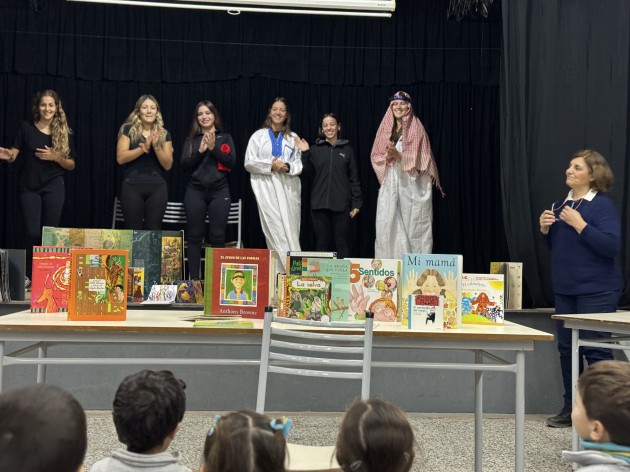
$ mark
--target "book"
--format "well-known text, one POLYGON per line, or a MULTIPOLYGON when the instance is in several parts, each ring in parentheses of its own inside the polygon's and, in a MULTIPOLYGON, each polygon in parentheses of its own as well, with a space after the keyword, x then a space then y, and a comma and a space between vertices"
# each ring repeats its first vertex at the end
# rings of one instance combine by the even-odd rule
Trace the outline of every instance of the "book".
POLYGON ((161 284, 167 284, 174 283, 178 280, 182 279, 183 275, 183 240, 180 232, 176 231, 162 231, 161 256, 161 284))
POLYGON ((127 286, 126 282, 129 256, 127 250, 89 249, 73 249, 71 253, 70 278, 70 294, 68 302, 68 321, 122 321, 126 319, 127 299, 127 286))
POLYGON ((176 303, 197 304, 203 304, 203 292, 201 282, 200 280, 181 280, 177 282, 177 291, 175 301, 176 303))
POLYGON ((128 302, 140 303, 144 301, 144 267, 128 267, 127 288, 127 296, 128 302))
POLYGON ((160 284, 158 285, 153 285, 146 300, 141 303, 150 305, 157 304, 171 304, 175 301, 177 293, 177 286, 170 284, 160 284))
POLYGON ((465 274, 462 275, 462 323, 475 324, 483 324, 500 325, 504 324, 504 278, 503 274, 465 274))
POLYGON ((522 262, 490 262, 490 274, 504 274, 504 292, 505 308, 511 310, 522 309, 522 286, 523 282, 522 278, 523 264, 522 262))
POLYGON ((411 294, 408 298, 408 329, 426 329, 440 331, 444 329, 444 295, 423 295, 419 294, 415 295, 411 294))
POLYGON ((302 261, 306 258, 329 258, 336 259, 337 253, 333 251, 326 252, 310 251, 288 251, 286 261, 286 275, 301 275, 302 271, 302 261))
POLYGON ((251 318, 264 319, 264 307, 273 299, 274 281, 276 272, 271 251, 264 249, 206 248, 205 259, 204 306, 204 315, 214 315, 241 316, 245 318, 251 318))
POLYGON ((255 323, 250 319, 244 319, 236 320, 227 318, 229 319, 221 320, 212 320, 200 319, 193 322, 193 327, 208 328, 222 328, 226 329, 235 328, 253 328, 255 323))
POLYGON ((144 289, 145 298, 149 294, 153 285, 159 285, 161 282, 161 274, 162 266, 161 262, 162 252, 162 231, 133 230, 132 237, 132 248, 130 256, 131 260, 131 266, 144 268, 144 289))
POLYGON ((402 270, 400 283, 402 311, 403 315, 402 325, 408 327, 409 295, 444 295, 444 326, 447 330, 461 327, 461 283, 463 260, 462 255, 403 253, 402 270))
POLYGON ((350 261, 342 259, 303 257, 301 263, 301 274, 297 276, 296 271, 292 270, 293 274, 286 274, 284 296, 283 311, 279 312, 279 316, 291 317, 317 321, 348 321, 349 311, 350 285, 350 261))
POLYGON ((34 246, 33 250, 30 312, 37 313, 45 312, 50 313, 68 311, 68 302, 70 286, 71 266, 71 257, 70 252, 71 248, 67 247, 34 246))
POLYGON ((350 258, 350 280, 349 321, 365 319, 365 310, 373 311, 375 321, 390 322, 396 321, 401 322, 402 316, 398 309, 400 304, 399 300, 400 259, 372 259, 350 258))

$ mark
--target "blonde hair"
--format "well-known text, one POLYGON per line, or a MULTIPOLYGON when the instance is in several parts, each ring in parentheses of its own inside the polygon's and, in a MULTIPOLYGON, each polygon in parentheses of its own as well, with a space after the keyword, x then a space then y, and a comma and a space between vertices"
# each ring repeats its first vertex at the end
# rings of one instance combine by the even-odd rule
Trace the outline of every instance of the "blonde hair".
POLYGON ((166 139, 166 131, 164 128, 164 123, 159 104, 155 98, 151 94, 146 94, 139 97, 135 104, 134 108, 120 128, 118 134, 119 139, 123 134, 125 127, 129 126, 128 136, 131 142, 139 142, 142 136, 143 127, 139 112, 142 105, 146 100, 151 100, 156 106, 157 110, 155 122, 152 124, 151 131, 156 130, 161 130, 155 147, 158 149, 162 147, 166 139))
POLYGON ((68 128, 67 119, 61 101, 58 95, 54 90, 47 89, 37 93, 33 99, 32 110, 32 117, 35 124, 41 120, 39 109, 40 102, 43 97, 50 97, 54 100, 56 107, 56 111, 54 116, 50 125, 51 133, 52 148, 53 152, 63 158, 70 158, 69 134, 73 132, 68 128))

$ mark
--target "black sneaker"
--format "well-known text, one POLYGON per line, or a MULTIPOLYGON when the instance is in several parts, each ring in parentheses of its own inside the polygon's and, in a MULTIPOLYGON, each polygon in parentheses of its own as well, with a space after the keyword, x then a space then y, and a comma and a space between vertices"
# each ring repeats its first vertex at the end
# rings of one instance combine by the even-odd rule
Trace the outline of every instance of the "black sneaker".
POLYGON ((571 413, 571 409, 562 409, 557 415, 547 418, 546 422, 547 426, 557 428, 563 428, 572 426, 571 413))

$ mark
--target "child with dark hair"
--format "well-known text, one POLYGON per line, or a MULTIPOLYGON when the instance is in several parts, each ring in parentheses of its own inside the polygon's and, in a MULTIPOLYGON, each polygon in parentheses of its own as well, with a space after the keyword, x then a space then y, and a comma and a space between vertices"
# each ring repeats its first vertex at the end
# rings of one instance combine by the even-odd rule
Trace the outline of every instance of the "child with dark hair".
POLYGON ((39 472, 44 471, 67 472, 83 471, 83 462, 87 446, 87 436, 86 417, 81 405, 71 394, 58 387, 51 385, 33 385, 0 393, 0 471, 39 472))
POLYGON ((224 416, 215 416, 214 424, 208 433, 204 447, 204 464, 201 472, 285 472, 286 438, 292 424, 291 420, 286 418, 270 420, 267 416, 251 411, 239 411, 230 413, 224 416))
POLYGON ((578 464, 580 471, 600 472, 609 471, 630 471, 630 363, 613 360, 599 361, 587 368, 579 379, 574 405, 571 415, 572 423, 581 440, 582 452, 563 451, 562 455, 567 461, 578 464))
POLYGON ((170 453, 166 451, 178 431, 186 409, 185 386, 184 382, 176 377, 168 370, 159 371, 143 370, 143 371, 127 376, 118 387, 113 404, 113 419, 120 442, 126 445, 127 449, 117 449, 110 456, 99 461, 92 467, 91 472, 120 472, 133 471, 192 472, 182 464, 179 452, 170 453))
POLYGON ((336 459, 344 472, 408 472, 411 468, 415 457, 414 444, 414 436, 411 426, 402 411, 395 404, 375 398, 366 401, 358 400, 353 403, 343 418, 337 442, 336 459))

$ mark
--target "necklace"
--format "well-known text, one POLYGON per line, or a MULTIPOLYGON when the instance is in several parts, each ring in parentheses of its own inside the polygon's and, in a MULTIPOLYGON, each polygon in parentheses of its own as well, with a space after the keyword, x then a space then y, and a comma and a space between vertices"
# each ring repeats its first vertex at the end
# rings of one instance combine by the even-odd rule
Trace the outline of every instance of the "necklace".
POLYGON ((269 127, 268 132, 272 146, 272 157, 282 157, 282 143, 283 139, 282 132, 278 132, 278 137, 276 138, 272 129, 269 127))
POLYGON ((565 200, 560 206, 556 208, 554 203, 551 210, 554 214, 558 211, 561 211, 563 207, 568 206, 573 209, 576 210, 579 208, 584 200, 584 196, 578 200, 565 200), (577 201, 577 206, 576 204, 577 201))

